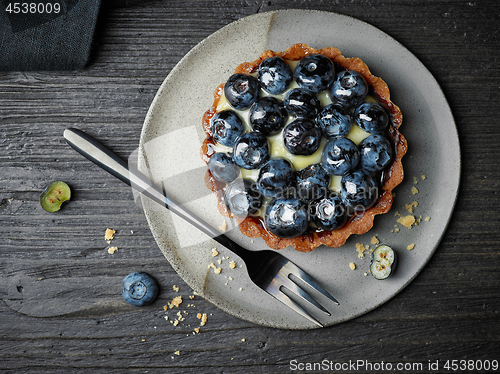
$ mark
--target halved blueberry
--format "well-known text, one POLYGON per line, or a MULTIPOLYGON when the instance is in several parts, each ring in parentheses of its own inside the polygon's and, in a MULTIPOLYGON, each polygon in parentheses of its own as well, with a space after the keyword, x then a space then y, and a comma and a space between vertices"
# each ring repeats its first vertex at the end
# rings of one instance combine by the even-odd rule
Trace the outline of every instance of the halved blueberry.
POLYGON ((294 88, 287 93, 284 100, 284 104, 286 109, 289 113, 301 118, 315 119, 318 114, 321 110, 321 103, 318 97, 312 92, 306 89, 294 88))
POLYGON ((233 151, 233 158, 237 165, 246 169, 258 169, 269 160, 270 156, 268 139, 265 135, 259 132, 246 132, 236 139, 233 151))
POLYGON ((328 231, 340 228, 344 225, 347 220, 347 210, 340 196, 333 192, 330 192, 329 194, 313 201, 311 205, 314 223, 320 228, 328 231))
POLYGON ((373 206, 377 200, 379 194, 377 181, 372 174, 362 169, 358 169, 342 177, 341 182, 341 197, 345 204, 357 211, 363 211, 373 206))
POLYGON ((332 61, 328 58, 319 54, 311 54, 300 60, 294 72, 296 82, 301 87, 309 90, 317 94, 327 89, 332 83, 335 78, 335 70, 332 61))
POLYGON ((286 193, 289 187, 290 187, 294 184, 296 179, 295 172, 291 164, 288 160, 280 158, 271 158, 260 170, 257 182, 257 186, 259 190, 264 196, 276 198, 277 197, 283 197, 286 193))
POLYGON ((272 200, 267 207, 264 221, 266 228, 273 234, 279 237, 286 238, 292 238, 303 234, 307 230, 309 223, 309 219, 308 204, 303 200, 296 198, 288 198, 284 197, 282 198, 272 200))
POLYGON ((285 146, 293 155, 303 155, 305 156, 310 155, 317 151, 321 143, 322 134, 321 131, 314 122, 306 119, 299 118, 288 124, 283 131, 283 137, 285 146))
POLYGON ((330 176, 324 168, 319 163, 310 165, 302 169, 297 172, 297 193, 300 198, 310 200, 316 199, 326 194, 329 190, 330 176))
POLYGON ((265 135, 274 135, 280 132, 284 125, 288 117, 288 114, 282 102, 274 97, 263 97, 255 102, 251 107, 249 120, 254 130, 262 133, 265 135))
POLYGON ((388 278, 395 270, 397 262, 397 256, 395 251, 390 247, 386 245, 381 245, 376 248, 372 254, 372 257, 370 265, 370 271, 372 275, 375 279, 382 280, 388 278))
POLYGON ((270 57, 262 61, 259 67, 258 74, 258 79, 263 89, 273 95, 278 95, 283 93, 289 86, 293 80, 293 72, 287 63, 280 57, 274 56, 276 57, 270 57))
POLYGON ((252 76, 239 73, 236 73, 231 76, 224 85, 224 95, 232 107, 239 110, 247 109, 258 99, 260 87, 258 80, 252 76))
POLYGON ((142 306, 151 304, 157 296, 159 287, 156 279, 144 272, 133 272, 125 277, 122 282, 122 295, 125 301, 130 304, 136 306, 142 306))
POLYGON ((358 165, 360 158, 359 150, 356 144, 350 139, 343 137, 337 137, 331 139, 325 146, 322 156, 322 165, 329 174, 342 176, 354 169, 358 165))
POLYGON ((254 182, 249 179, 239 178, 227 185, 224 195, 224 202, 231 213, 238 217, 247 217, 248 215, 255 214, 261 207, 263 200, 263 196, 258 190, 254 182))
POLYGON ((330 138, 337 136, 344 136, 348 134, 352 126, 353 122, 353 118, 351 114, 348 109, 337 103, 333 103, 323 108, 319 114, 316 119, 318 124, 322 130, 325 137, 330 138))
POLYGON ((239 136, 244 132, 245 126, 243 122, 236 112, 230 110, 222 111, 214 115, 211 121, 211 128, 213 137, 217 142, 221 144, 229 147, 233 147, 236 139, 239 136))
POLYGON ((392 160, 393 154, 393 148, 388 139, 381 135, 374 134, 376 135, 371 135, 364 139, 359 145, 361 155, 361 159, 360 163, 362 168, 371 172, 378 172, 383 170, 389 165, 392 160))
POLYGON ((380 104, 376 103, 363 103, 357 107, 354 113, 354 119, 358 126, 363 130, 372 134, 381 134, 387 129, 389 122, 389 117, 386 111, 380 104))
POLYGON ((330 89, 331 98, 333 102, 337 102, 349 108, 355 107, 363 102, 368 92, 368 86, 362 75, 356 71, 345 71, 338 74, 336 79, 330 89))
POLYGON ((224 183, 228 183, 234 180, 238 177, 240 173, 240 169, 233 160, 231 153, 227 154, 222 152, 217 152, 211 156, 208 163, 208 167, 213 177, 219 181, 224 183))

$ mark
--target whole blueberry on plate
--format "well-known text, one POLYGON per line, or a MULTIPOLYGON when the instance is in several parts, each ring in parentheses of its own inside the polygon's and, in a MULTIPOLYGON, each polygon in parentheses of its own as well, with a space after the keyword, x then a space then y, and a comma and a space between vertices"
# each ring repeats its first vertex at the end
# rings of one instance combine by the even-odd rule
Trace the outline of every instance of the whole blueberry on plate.
POLYGON ((208 164, 208 168, 215 179, 219 181, 224 183, 228 183, 234 180, 238 177, 240 173, 240 169, 233 160, 231 153, 218 152, 212 155, 209 160, 208 164))
POLYGON ((378 172, 383 170, 389 165, 392 160, 393 154, 393 147, 388 139, 381 135, 374 134, 369 136, 362 141, 359 145, 361 156, 360 164, 363 169, 372 172, 378 172))
POLYGON ((233 147, 235 141, 237 137, 241 135, 245 131, 245 126, 243 122, 237 113, 231 110, 223 111, 216 114, 212 117, 211 124, 211 128, 214 140, 223 145, 229 147, 233 147))
POLYGON ((247 217, 248 215, 255 214, 260 208, 263 201, 263 197, 252 180, 244 178, 239 178, 227 185, 225 190, 223 199, 229 211, 238 217, 247 217))
POLYGON ((122 282, 122 295, 125 301, 130 304, 136 306, 142 306, 151 304, 157 296, 159 287, 157 281, 150 275, 144 272, 133 272, 125 277, 122 282))
POLYGON ((292 198, 282 197, 284 198, 273 199, 267 207, 264 221, 266 228, 273 234, 279 237, 286 238, 292 238, 303 234, 307 230, 309 223, 309 219, 308 204, 303 200, 291 197, 292 198))
POLYGON ((363 103, 357 107, 354 113, 354 119, 357 125, 363 130, 369 133, 374 134, 381 134, 387 129, 389 122, 389 117, 386 111, 380 104, 376 103, 363 103))
POLYGON ((296 179, 295 172, 291 164, 288 160, 280 158, 271 158, 260 170, 257 182, 257 186, 260 192, 266 197, 271 197, 275 198, 284 196, 289 188, 294 184, 296 179))
POLYGON ((296 116, 300 118, 304 118, 315 119, 318 114, 321 110, 321 103, 318 97, 312 92, 308 90, 299 88, 294 88, 287 93, 284 100, 284 104, 287 111, 291 114, 296 116))
POLYGON ((302 155, 307 156, 312 154, 317 151, 320 145, 322 136, 321 130, 319 128, 313 121, 299 118, 288 124, 283 131, 283 137, 285 146, 288 150, 290 152, 295 155, 302 155))
POLYGON ((293 72, 285 60, 276 56, 267 58, 261 62, 258 71, 258 79, 263 89, 272 95, 278 95, 283 93, 289 86, 293 80, 293 72))
POLYGON ((376 179, 371 173, 361 169, 357 169, 351 173, 344 175, 341 180, 341 197, 345 204, 358 211, 362 211, 367 209, 374 205, 378 198, 378 185, 376 179))
POLYGON ((249 121, 255 131, 259 131, 265 135, 275 135, 281 131, 288 117, 288 114, 284 106, 282 101, 270 96, 264 97, 256 101, 251 107, 249 121))
POLYGON ((335 78, 335 70, 332 61, 328 58, 319 54, 312 54, 301 59, 295 69, 294 73, 297 84, 301 87, 309 90, 317 94, 327 89, 332 83, 335 78))
POLYGON ((297 172, 297 193, 300 198, 309 200, 316 199, 326 194, 329 190, 330 176, 324 168, 318 163, 316 164, 312 164, 302 169, 297 172))
POLYGON ((347 210, 340 196, 333 192, 332 192, 318 199, 314 200, 311 204, 311 208, 314 223, 320 228, 328 231, 340 228, 344 225, 347 220, 347 210))
POLYGON ((350 139, 343 137, 337 137, 329 140, 324 149, 322 156, 322 166, 329 174, 341 176, 344 175, 355 168, 358 164, 360 159, 360 153, 356 144, 350 139))
POLYGON ((246 132, 236 139, 233 151, 233 158, 236 164, 245 169, 258 169, 269 160, 270 156, 268 139, 263 133, 253 131, 255 132, 246 132))
POLYGON ((345 71, 338 74, 330 89, 331 98, 333 102, 337 102, 349 108, 353 108, 362 103, 364 100, 368 92, 368 86, 362 75, 356 71, 345 71))
POLYGON ((341 105, 337 103, 333 103, 323 108, 317 117, 316 120, 318 124, 322 130, 325 137, 330 138, 337 136, 344 136, 348 134, 352 126, 353 122, 353 118, 349 110, 341 105))
POLYGON ((238 110, 248 109, 258 98, 260 89, 259 81, 255 77, 239 73, 231 75, 224 85, 224 95, 232 107, 238 110))

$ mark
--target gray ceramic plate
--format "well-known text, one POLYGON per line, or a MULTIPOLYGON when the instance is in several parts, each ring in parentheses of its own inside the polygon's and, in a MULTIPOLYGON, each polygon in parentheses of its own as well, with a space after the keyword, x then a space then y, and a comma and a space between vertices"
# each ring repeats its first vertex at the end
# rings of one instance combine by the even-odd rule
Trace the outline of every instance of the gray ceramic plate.
MULTIPOLYGON (((458 191, 460 174, 460 155, 458 137, 451 111, 437 82, 417 58, 394 39, 370 25, 355 19, 334 13, 303 10, 286 10, 253 15, 230 24, 207 38, 191 50, 170 73, 161 86, 146 117, 140 142, 139 167, 158 183, 162 183, 166 191, 218 228, 224 219, 217 213, 214 196, 206 189, 203 179, 206 168, 198 153, 204 134, 201 127, 202 114, 212 105, 214 88, 226 80, 240 62, 255 60, 265 49, 284 50, 296 42, 305 43, 315 48, 335 46, 347 57, 359 57, 366 62, 374 74, 383 78, 390 87, 393 101, 402 109, 404 119, 401 130, 408 140, 410 150, 404 159, 406 179, 396 190, 395 204, 388 214, 376 217, 374 228, 367 234, 350 238, 344 246, 338 249, 322 247, 306 254, 287 248, 280 252, 313 276, 340 301, 340 307, 325 303, 332 313, 331 317, 314 315, 327 326, 351 319, 375 308, 390 299, 400 291, 419 273, 435 251, 450 219, 458 191), (368 273, 370 257, 358 258, 355 243, 369 244, 375 234, 381 242, 391 245, 399 254, 399 266, 395 274, 385 281, 377 281, 368 273), (418 201, 414 214, 422 219, 419 225, 409 229, 397 223, 396 211, 406 215, 405 204, 418 201), (357 265, 354 271, 348 266, 352 262, 357 265), (416 187, 419 192, 413 195, 411 188, 416 187), (414 249, 406 250, 409 244, 414 244, 414 249)), ((143 207, 154 237, 159 247, 173 267, 192 289, 227 313, 258 324, 281 328, 306 329, 315 326, 252 284, 241 261, 234 255, 151 201, 144 200, 143 207), (220 254, 212 257, 212 248, 217 248, 220 254), (210 263, 223 270, 216 274, 210 263), (229 265, 233 259, 237 268, 231 269, 229 265)), ((261 239, 249 240, 229 223, 228 236, 254 251, 267 247, 261 239)))

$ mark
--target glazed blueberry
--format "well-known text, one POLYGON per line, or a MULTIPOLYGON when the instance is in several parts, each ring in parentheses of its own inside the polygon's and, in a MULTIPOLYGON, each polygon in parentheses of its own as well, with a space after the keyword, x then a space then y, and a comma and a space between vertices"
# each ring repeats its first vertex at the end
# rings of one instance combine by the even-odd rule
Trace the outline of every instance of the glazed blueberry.
POLYGON ((337 136, 344 136, 348 134, 351 128, 353 123, 353 119, 351 113, 346 108, 341 105, 337 103, 333 103, 323 108, 317 117, 316 121, 322 130, 325 137, 330 138, 337 136))
POLYGON ((362 169, 358 169, 342 177, 341 184, 341 197, 345 204, 359 211, 362 211, 369 208, 374 205, 378 198, 378 186, 374 176, 370 173, 362 169))
POLYGON ((224 89, 224 95, 233 108, 240 110, 247 109, 258 99, 260 87, 258 80, 252 76, 238 73, 232 75, 225 84, 224 89))
POLYGON ((234 111, 229 110, 216 113, 211 121, 211 129, 213 134, 213 138, 219 143, 232 148, 237 137, 241 135, 245 131, 245 126, 243 122, 239 116, 234 111))
POLYGON ((312 164, 302 169, 297 172, 297 193, 300 198, 310 200, 316 199, 326 194, 329 190, 330 176, 324 168, 319 164, 312 164))
POLYGON ((261 62, 258 72, 258 79, 263 89, 272 95, 278 95, 283 93, 289 86, 293 80, 293 73, 288 64, 280 57, 270 57, 261 62))
POLYGON ((354 119, 357 125, 363 130, 370 133, 375 134, 380 134, 384 132, 388 126, 389 122, 389 117, 386 111, 380 104, 376 103, 363 103, 357 107, 354 113, 354 119))
POLYGON ((130 304, 136 306, 142 306, 151 304, 157 296, 159 287, 157 281, 147 273, 143 272, 133 272, 125 277, 122 282, 122 295, 125 301, 130 304))
POLYGON ((233 151, 233 159, 238 166, 247 169, 258 169, 269 160, 270 156, 269 151, 269 144, 266 136, 259 132, 246 132, 236 139, 233 151))
POLYGON ((294 88, 287 93, 284 100, 285 107, 288 112, 300 118, 314 119, 321 110, 321 103, 315 94, 308 90, 298 88, 294 88))
POLYGON ((364 100, 368 92, 368 86, 361 74, 355 71, 345 71, 338 74, 336 79, 330 89, 331 98, 333 102, 337 102, 349 108, 353 108, 362 103, 364 100))
POLYGON ((332 83, 335 78, 335 70, 332 61, 328 58, 319 54, 311 54, 300 60, 294 72, 296 82, 301 87, 309 90, 317 94, 327 89, 332 83))
POLYGON ((320 129, 316 125, 315 123, 309 120, 299 118, 288 124, 283 131, 283 137, 285 146, 293 155, 305 155, 305 156, 313 154, 320 146, 322 134, 320 129))
POLYGON ((314 200, 311 205, 311 209, 313 213, 313 222, 320 228, 328 231, 340 228, 344 225, 347 220, 347 210, 341 198, 335 192, 330 192, 327 196, 314 200))
POLYGON ((281 198, 272 200, 267 207, 264 221, 266 228, 273 234, 279 237, 286 238, 292 238, 303 234, 308 229, 309 221, 308 204, 303 200, 296 198, 286 198, 281 198))
POLYGON ((233 160, 231 153, 227 154, 228 153, 219 152, 212 155, 209 160, 208 164, 208 168, 215 179, 219 181, 224 183, 228 183, 234 180, 239 176, 240 170, 239 168, 233 160))
POLYGON ((371 135, 364 139, 359 145, 361 156, 360 164, 363 169, 372 172, 379 172, 386 168, 392 160, 393 154, 393 149, 391 144, 388 139, 381 135, 374 134, 376 135, 371 135))
POLYGON ((296 178, 294 169, 289 161, 281 158, 271 158, 260 170, 257 182, 257 186, 260 192, 266 197, 271 197, 275 198, 284 196, 289 188, 294 184, 296 178))
POLYGON ((255 214, 261 207, 263 198, 253 181, 249 179, 239 178, 227 185, 224 195, 224 202, 231 213, 238 217, 247 217, 248 215, 255 214))
POLYGON ((287 120, 288 114, 282 102, 274 97, 264 97, 255 102, 251 107, 249 120, 254 130, 262 133, 265 135, 274 135, 280 132, 287 120))
POLYGON ((329 174, 334 175, 344 175, 355 168, 358 164, 360 159, 360 153, 356 144, 348 138, 342 137, 338 137, 331 139, 326 145, 322 157, 322 165, 329 174))

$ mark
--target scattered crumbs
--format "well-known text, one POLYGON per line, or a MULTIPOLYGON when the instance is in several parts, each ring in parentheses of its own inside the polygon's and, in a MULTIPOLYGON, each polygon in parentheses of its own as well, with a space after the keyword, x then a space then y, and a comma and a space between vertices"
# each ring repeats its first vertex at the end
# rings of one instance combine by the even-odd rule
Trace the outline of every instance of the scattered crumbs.
POLYGON ((409 204, 405 204, 405 208, 409 213, 413 213, 414 211, 414 207, 415 209, 418 205, 418 203, 419 202, 415 201, 409 204))
POLYGON ((222 259, 220 259, 217 261, 219 265, 222 263, 222 259))
POLYGON ((429 216, 424 219, 427 223, 428 222, 431 220, 431 216, 430 218, 429 216))
POLYGON ((395 233, 399 233, 400 229, 399 228, 395 228, 394 231, 395 233))
POLYGON ((179 288, 180 289, 178 286, 174 285, 172 286, 174 287, 172 287, 175 292, 179 292, 179 288))
POLYGON ((236 264, 234 261, 232 261, 229 263, 229 267, 232 269, 235 269, 237 265, 236 264))
POLYGON ((411 250, 415 248, 415 244, 413 243, 407 246, 407 250, 411 250))
POLYGON ((144 342, 147 340, 143 339, 140 341, 144 342))
POLYGON ((180 355, 180 351, 178 350, 173 353, 176 355, 180 355))
POLYGON ((412 194, 414 195, 419 193, 419 191, 414 185, 411 190, 412 194))
POLYGON ((413 179, 413 183, 416 185, 418 182, 419 181, 417 177, 414 176, 413 179))
POLYGON ((113 247, 109 247, 107 251, 108 253, 112 255, 113 254, 117 251, 118 251, 118 247, 114 246, 113 247))
POLYGON ((423 180, 425 180, 427 178, 426 175, 422 175, 421 178, 423 180))
POLYGON ((189 298, 190 299, 192 300, 196 297, 194 295, 190 295, 189 298))
POLYGON ((164 305, 163 308, 164 311, 168 311, 169 307, 168 305, 164 305))
POLYGON ((194 333, 199 334, 200 333, 200 329, 197 327, 195 328, 194 329, 194 333))
POLYGON ((364 256, 365 247, 364 245, 360 243, 356 243, 356 250, 358 253, 358 258, 363 258, 364 256))
POLYGON ((114 235, 116 232, 117 231, 109 228, 107 228, 105 232, 105 237, 104 237, 107 242, 110 243, 111 240, 114 239, 114 235))
POLYGON ((175 326, 177 326, 179 322, 178 320, 175 320, 170 322, 175 326))
POLYGON ((212 256, 215 257, 219 255, 219 253, 216 248, 213 248, 212 251, 212 256))
POLYGON ((380 243, 379 239, 375 236, 374 235, 371 239, 371 244, 376 245, 380 243))
POLYGON ((211 268, 215 269, 214 270, 214 273, 219 274, 221 273, 222 269, 223 268, 220 268, 216 267, 214 263, 210 263, 208 267, 211 268))
POLYGON ((182 296, 178 296, 176 297, 172 300, 171 305, 177 307, 182 303, 182 296))
POLYGON ((400 217, 397 221, 397 222, 410 229, 411 229, 411 227, 417 223, 416 220, 415 216, 411 215, 406 215, 408 216, 400 217))
POLYGON ((167 322, 169 320, 169 316, 164 316, 164 318, 167 322))
POLYGON ((228 231, 227 230, 227 221, 226 223, 225 219, 219 227, 220 230, 224 232, 228 231))
POLYGON ((349 265, 349 266, 351 270, 355 270, 356 268, 356 267, 355 263, 351 262, 349 265))
POLYGON ((240 340, 243 342, 245 342, 247 340, 244 338, 240 340))
POLYGON ((397 216, 401 216, 401 215, 397 210, 394 215, 397 216))
POLYGON ((206 324, 207 320, 207 315, 206 313, 200 314, 202 313, 198 313, 197 316, 197 318, 201 320, 200 322, 200 326, 204 326, 206 324))

